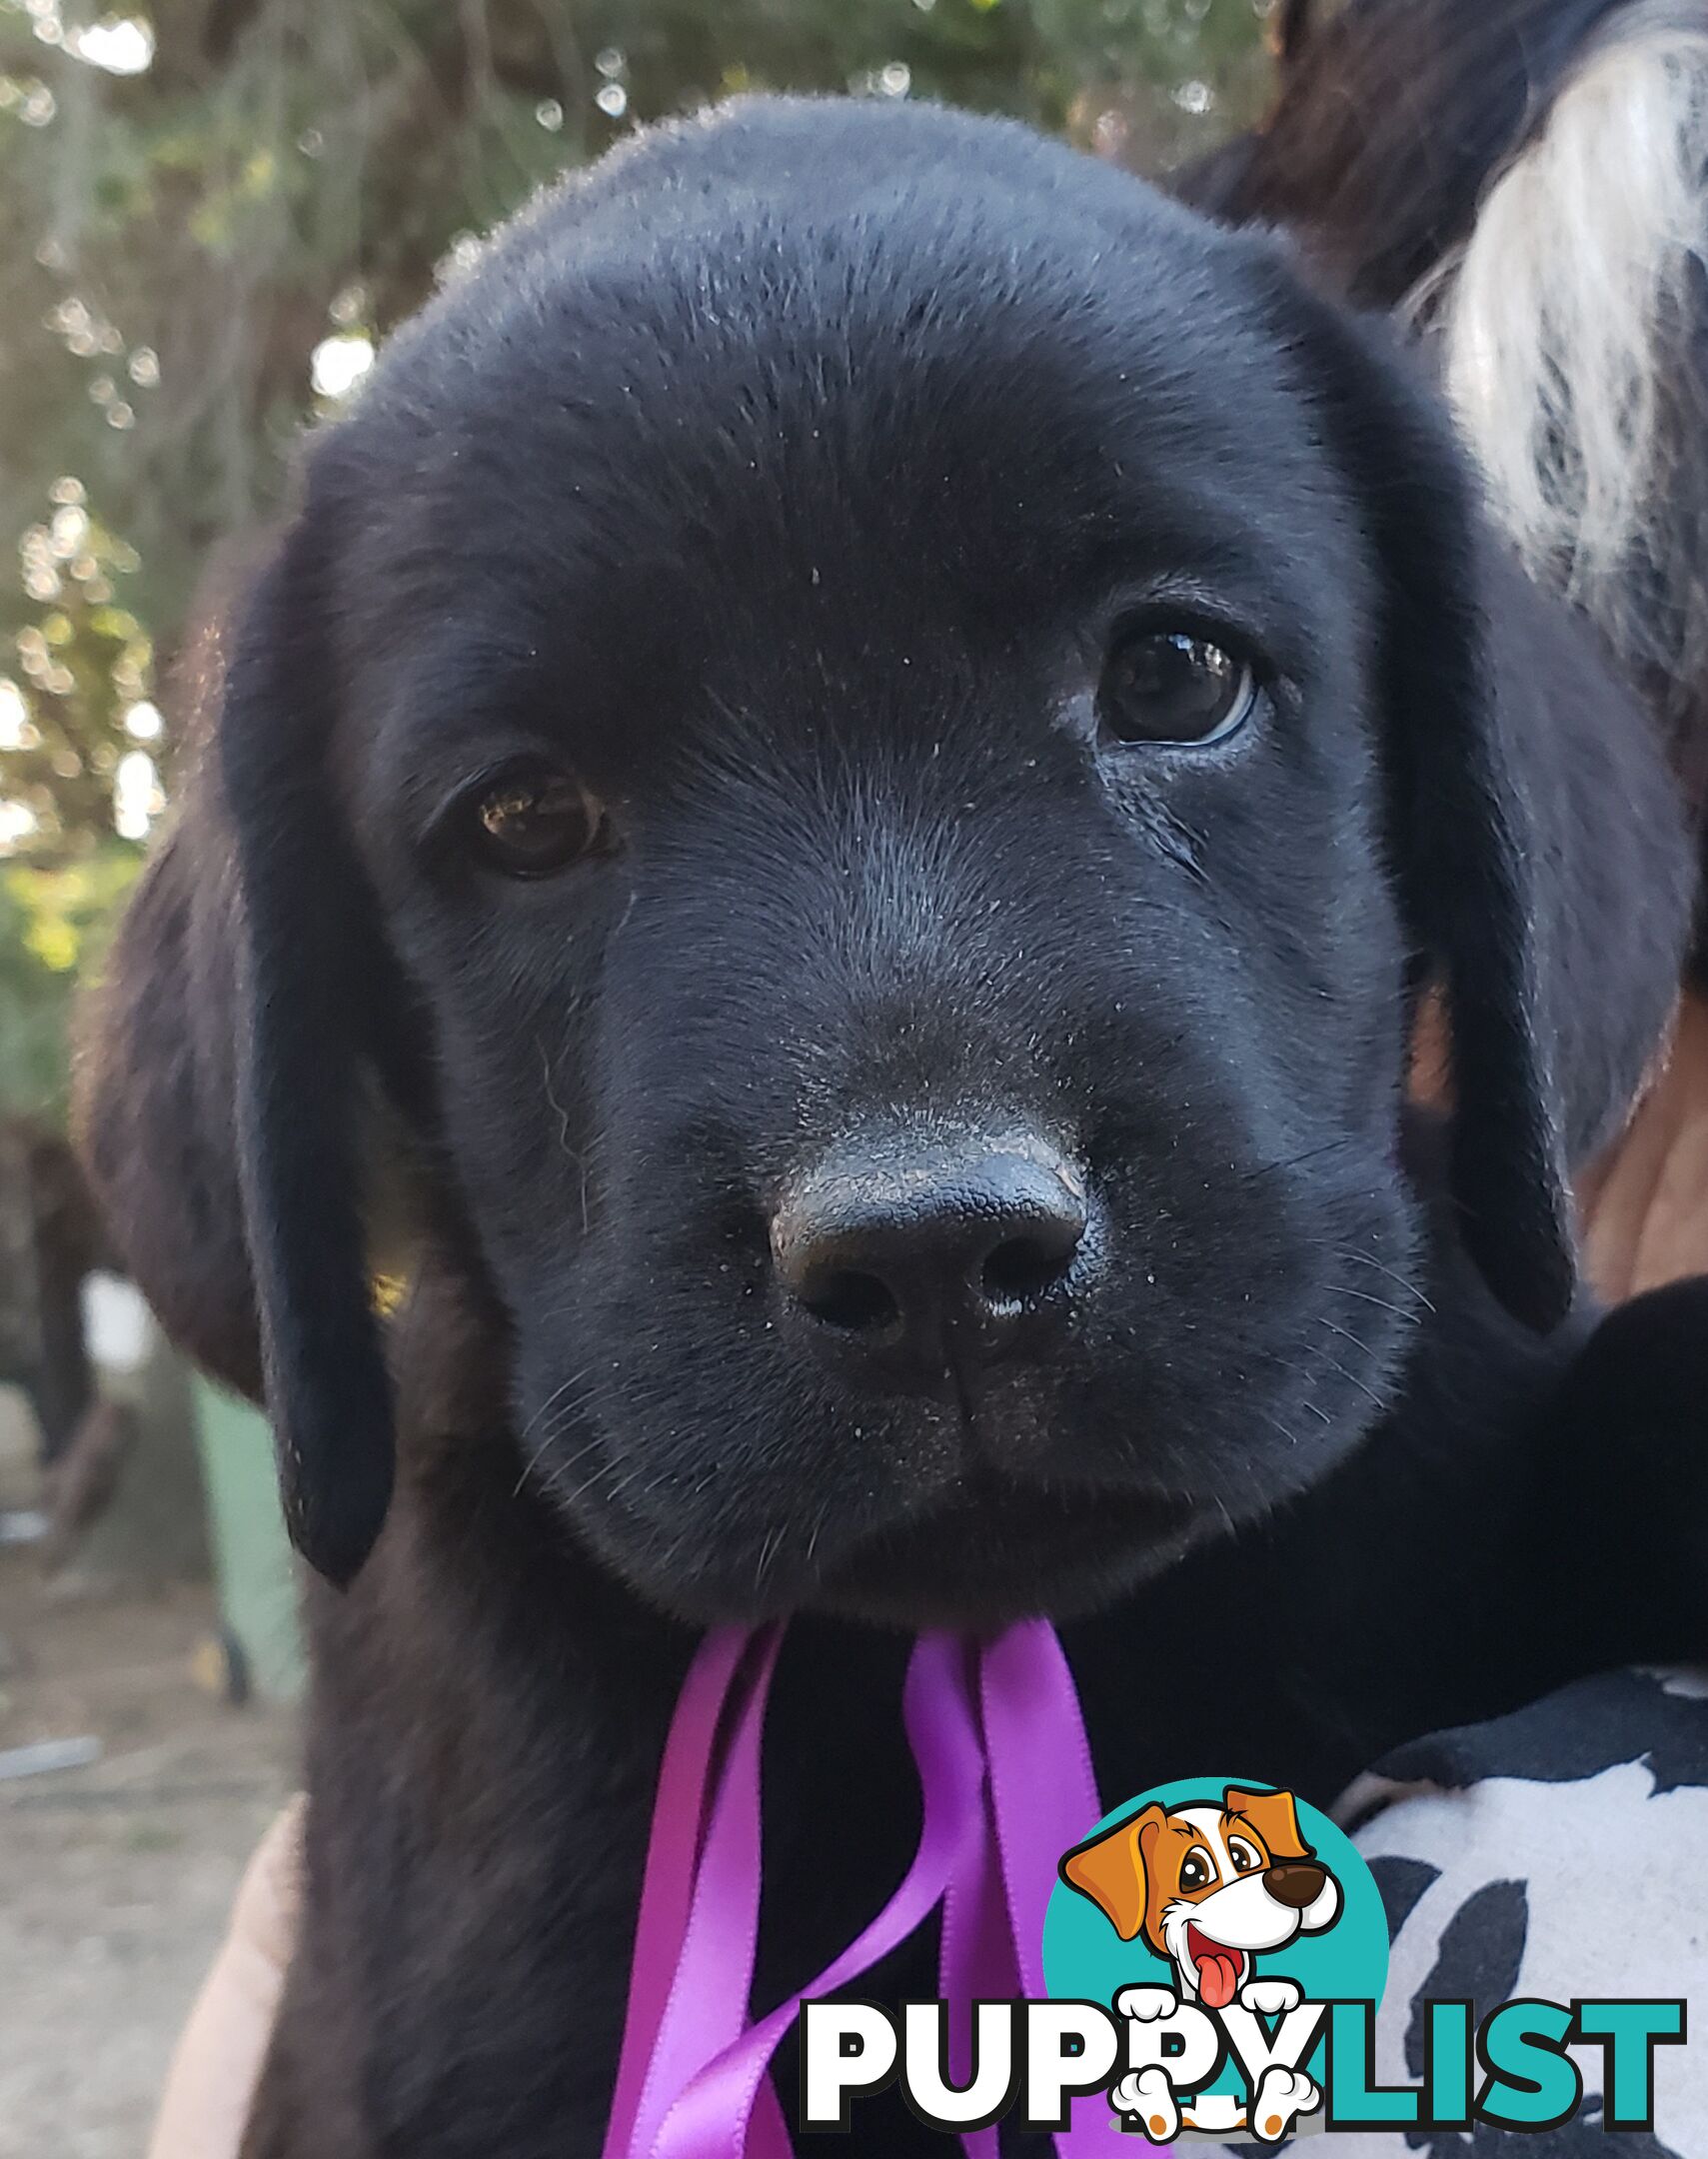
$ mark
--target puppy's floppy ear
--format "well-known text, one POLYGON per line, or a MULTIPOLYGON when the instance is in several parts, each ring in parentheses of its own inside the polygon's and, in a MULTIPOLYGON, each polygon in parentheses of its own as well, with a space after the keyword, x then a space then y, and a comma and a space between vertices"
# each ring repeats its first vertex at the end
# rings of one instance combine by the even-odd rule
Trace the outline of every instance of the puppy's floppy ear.
POLYGON ((1226 1813, 1242 1817, 1252 1825, 1271 1857, 1280 1860, 1296 1860, 1312 1857, 1312 1848, 1304 1840, 1300 1829, 1294 1795, 1288 1791, 1261 1792, 1228 1786, 1223 1793, 1223 1808, 1226 1813))
POLYGON ((359 1057, 397 1069, 390 974, 372 900, 338 822, 326 769, 334 697, 323 643, 328 555, 306 513, 240 606, 224 671, 207 682, 196 761, 184 784, 177 826, 132 902, 83 1033, 78 1117, 83 1155, 116 1244, 170 1331, 196 1359, 252 1396, 264 1392, 275 1430, 284 1503, 293 1541, 320 1571, 342 1584, 360 1567, 384 1519, 393 1476, 389 1389, 370 1306, 354 1130, 359 1057))
POLYGON ((1143 1929, 1148 1899, 1148 1865, 1151 1846, 1166 1817, 1161 1806, 1151 1803, 1129 1818, 1066 1853, 1059 1862, 1060 1879, 1099 1906, 1123 1942, 1134 1940, 1143 1929))
POLYGON ((1563 610, 1539 596, 1506 560, 1478 510, 1473 479, 1443 417, 1376 331, 1320 301, 1285 275, 1283 339, 1294 349, 1297 380, 1353 490, 1380 570, 1377 670, 1390 844, 1417 969, 1445 992, 1453 1082, 1449 1180, 1465 1245, 1505 1308, 1538 1331, 1552 1327, 1570 1307, 1576 1280, 1566 1169, 1619 1125, 1668 1023, 1689 926, 1689 866, 1678 812, 1645 717, 1563 610))
POLYGON ((356 1140, 359 1062, 364 1055, 395 1065, 395 1045, 384 1040, 391 973, 379 933, 376 903, 344 834, 328 771, 335 698, 326 634, 336 608, 325 523, 306 511, 251 593, 230 663, 217 741, 219 775, 232 830, 243 926, 238 973, 237 1139, 245 1221, 259 1308, 267 1403, 274 1423, 286 1517, 297 1548, 334 1583, 345 1584, 362 1565, 385 1519, 393 1481, 392 1395, 370 1297, 356 1140))
POLYGON ((111 1242, 175 1341, 219 1379, 256 1399, 263 1389, 259 1332, 243 1218, 235 1129, 238 907, 230 835, 200 751, 218 694, 218 643, 211 634, 195 645, 196 675, 173 826, 141 876, 106 956, 99 986, 85 995, 78 1016, 72 1124, 80 1156, 111 1242))

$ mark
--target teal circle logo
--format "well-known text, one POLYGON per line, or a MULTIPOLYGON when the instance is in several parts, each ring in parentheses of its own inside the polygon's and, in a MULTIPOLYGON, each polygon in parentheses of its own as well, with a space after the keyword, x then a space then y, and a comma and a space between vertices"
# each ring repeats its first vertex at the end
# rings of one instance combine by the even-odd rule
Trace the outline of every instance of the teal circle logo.
POLYGON ((1134 2034, 1130 2058, 1153 2066, 1116 2084, 1111 2103, 1136 2113, 1149 2134, 1244 2129, 1248 2110, 1287 2113, 1289 2130, 1321 2107, 1323 2043, 1253 2094, 1228 2038, 1236 2024, 1271 2034, 1289 2009, 1337 2001, 1381 2002, 1390 1947, 1384 1906, 1368 1868, 1346 1835, 1318 1809, 1283 1789, 1245 1778, 1198 1778, 1168 1781, 1111 1811, 1066 1855, 1047 1908, 1042 1948, 1045 1983, 1052 1997, 1098 2002, 1150 2027, 1134 2034), (1194 2077, 1181 2031, 1208 2054, 1208 2033, 1222 2035, 1214 2070, 1182 2097, 1179 2082, 1194 2077))

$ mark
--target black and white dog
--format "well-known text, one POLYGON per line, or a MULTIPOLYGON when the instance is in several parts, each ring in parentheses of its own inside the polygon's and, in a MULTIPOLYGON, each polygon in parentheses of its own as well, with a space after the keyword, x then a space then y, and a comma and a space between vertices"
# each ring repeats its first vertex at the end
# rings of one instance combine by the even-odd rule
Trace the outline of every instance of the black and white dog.
MULTIPOLYGON (((83 1110, 94 1177, 135 1272, 191 1352, 270 1402, 293 1533, 318 1569, 306 1908, 248 2159, 553 2159, 596 2152, 609 2101, 650 1796, 676 1685, 704 1624, 793 1612, 768 1747, 769 1905, 757 1997, 774 2001, 854 1932, 898 1877, 918 1816, 896 1705, 907 1628, 1062 1619, 1106 1793, 1233 1762, 1322 1801, 1397 1740, 1512 1706, 1607 1661, 1707 1647, 1708 1453, 1660 1393, 1655 1418, 1621 1385, 1625 1337, 1575 1299, 1567 1172, 1618 1129, 1673 1005, 1694 901, 1689 844, 1649 715, 1583 624, 1508 561, 1444 415, 1379 333, 1311 289, 1271 238, 1230 230, 1014 126, 925 109, 758 100, 643 137, 534 207, 391 344, 352 414, 310 445, 296 514, 233 631, 183 810, 126 923, 88 1042, 83 1110), (1451 1114, 1407 1104, 1410 1027, 1428 993, 1451 1020, 1451 1114), (368 1285, 382 1267, 412 1284, 382 1339, 368 1285)), ((862 2118, 860 2151, 939 2148, 897 2105, 862 2118)), ((919 1941, 868 1984, 886 1999, 931 1992, 932 1945, 919 1941)))

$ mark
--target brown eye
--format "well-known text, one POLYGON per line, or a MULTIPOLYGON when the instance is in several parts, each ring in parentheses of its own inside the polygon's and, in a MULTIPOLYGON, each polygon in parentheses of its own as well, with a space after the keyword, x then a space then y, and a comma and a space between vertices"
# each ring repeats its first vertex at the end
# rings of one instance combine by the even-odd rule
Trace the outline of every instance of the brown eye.
POLYGON ((1215 1878, 1213 1869, 1206 1855, 1196 1848, 1188 1853, 1181 1866, 1179 1880, 1182 1890, 1193 1891, 1206 1886, 1215 1878))
POLYGON ((1207 639, 1189 633, 1142 630, 1118 638, 1106 659, 1096 698, 1097 719, 1103 737, 1124 745, 1166 744, 1204 746, 1232 735, 1247 720, 1258 696, 1252 666, 1207 639))
POLYGON ((606 840, 605 814, 578 779, 556 768, 531 762, 510 768, 474 799, 472 839, 477 856, 492 867, 514 877, 547 876, 598 850, 606 840))

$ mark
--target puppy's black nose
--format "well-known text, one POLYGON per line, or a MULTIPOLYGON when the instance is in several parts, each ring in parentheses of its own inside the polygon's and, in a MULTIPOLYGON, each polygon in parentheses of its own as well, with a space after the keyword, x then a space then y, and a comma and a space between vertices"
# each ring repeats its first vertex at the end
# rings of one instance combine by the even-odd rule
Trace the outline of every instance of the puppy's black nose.
POLYGON ((894 1381, 925 1380, 940 1376, 952 1362, 983 1363, 1040 1341, 1066 1317, 1068 1287, 1088 1224, 1083 1178, 1054 1148, 1028 1134, 997 1139, 884 1136, 836 1155, 793 1188, 773 1221, 773 1247, 781 1279, 796 1307, 815 1322, 827 1345, 868 1359, 894 1381))

